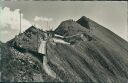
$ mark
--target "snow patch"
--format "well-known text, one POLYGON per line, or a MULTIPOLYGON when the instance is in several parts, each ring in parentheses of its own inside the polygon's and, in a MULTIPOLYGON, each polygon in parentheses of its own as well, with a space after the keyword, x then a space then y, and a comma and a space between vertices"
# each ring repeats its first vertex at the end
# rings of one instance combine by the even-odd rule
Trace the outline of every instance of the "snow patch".
POLYGON ((55 34, 56 37, 65 38, 63 36, 55 34))
POLYGON ((56 76, 55 72, 51 70, 49 66, 47 64, 47 57, 45 55, 43 58, 43 65, 44 69, 48 75, 54 78, 56 78, 56 76))
POLYGON ((53 38, 53 41, 57 43, 69 44, 71 43, 69 43, 64 41, 64 40, 56 38, 53 38))

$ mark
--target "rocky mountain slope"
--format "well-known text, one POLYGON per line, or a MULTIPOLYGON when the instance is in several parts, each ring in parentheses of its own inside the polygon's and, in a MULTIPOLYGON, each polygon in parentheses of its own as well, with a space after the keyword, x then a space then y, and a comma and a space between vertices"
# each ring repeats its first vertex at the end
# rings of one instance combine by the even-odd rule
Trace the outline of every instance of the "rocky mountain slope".
POLYGON ((45 32, 41 30, 36 28, 33 26, 32 26, 25 31, 25 32, 18 35, 13 39, 7 42, 7 44, 10 44, 12 46, 19 46, 23 48, 28 49, 33 51, 37 51, 40 43, 39 39, 40 41, 40 38, 44 39, 45 35, 45 32))
POLYGON ((1 68, 2 70, 1 65, 1 58, 2 54, 1 56, 2 52, 1 50, 2 46, 2 42, 0 40, 0 83, 1 81, 1 68))
POLYGON ((8 81, 15 82, 13 81, 26 82, 33 82, 31 81, 38 82, 75 82, 96 83, 127 83, 128 79, 128 43, 124 40, 115 34, 111 31, 100 25, 88 18, 83 16, 78 21, 68 20, 62 22, 55 31, 52 31, 46 32, 38 29, 33 26, 28 29, 23 33, 20 34, 13 39, 7 42, 5 45, 1 46, 1 55, 2 53, 1 62, 1 81, 7 82, 8 81), (41 42, 42 40, 47 41, 46 46, 46 54, 43 54, 38 52, 38 48, 42 45, 41 42), (62 36, 61 40, 63 40, 66 42, 71 43, 69 44, 58 42, 53 41, 52 39, 55 38, 55 34, 62 36))

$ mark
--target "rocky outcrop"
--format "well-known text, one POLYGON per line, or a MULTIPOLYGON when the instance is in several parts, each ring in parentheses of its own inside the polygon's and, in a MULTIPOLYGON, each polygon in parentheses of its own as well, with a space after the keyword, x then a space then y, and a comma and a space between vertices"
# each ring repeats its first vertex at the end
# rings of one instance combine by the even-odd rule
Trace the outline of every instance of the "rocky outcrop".
POLYGON ((22 48, 28 49, 34 51, 38 51, 38 48, 40 44, 40 39, 42 39, 40 38, 45 39, 45 32, 41 30, 36 28, 33 26, 30 27, 30 28, 25 31, 25 32, 18 35, 13 39, 12 40, 7 42, 7 44, 11 45, 12 46, 18 46, 22 48))

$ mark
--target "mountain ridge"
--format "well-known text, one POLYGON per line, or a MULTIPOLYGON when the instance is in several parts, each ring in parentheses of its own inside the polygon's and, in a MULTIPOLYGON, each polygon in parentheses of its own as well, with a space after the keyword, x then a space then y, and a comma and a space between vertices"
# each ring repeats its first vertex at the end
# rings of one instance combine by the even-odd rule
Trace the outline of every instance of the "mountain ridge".
POLYGON ((2 63, 2 67, 1 72, 3 72, 2 81, 7 82, 5 81, 14 82, 22 81, 27 82, 82 82, 89 83, 87 82, 96 83, 126 83, 128 79, 128 42, 125 41, 121 38, 109 30, 100 25, 92 20, 86 17, 82 17, 76 21, 70 20, 63 21, 58 27, 55 31, 47 31, 45 32, 33 26, 32 26, 23 33, 20 34, 13 39, 7 42, 2 48, 2 59, 1 57, 2 63), (40 47, 41 43, 41 41, 47 41, 46 46, 46 54, 42 54, 38 52, 38 48, 40 47), (66 44, 58 42, 51 40, 54 38, 56 38, 56 34, 61 36, 57 37, 58 38, 59 38, 69 43, 71 44, 66 44))

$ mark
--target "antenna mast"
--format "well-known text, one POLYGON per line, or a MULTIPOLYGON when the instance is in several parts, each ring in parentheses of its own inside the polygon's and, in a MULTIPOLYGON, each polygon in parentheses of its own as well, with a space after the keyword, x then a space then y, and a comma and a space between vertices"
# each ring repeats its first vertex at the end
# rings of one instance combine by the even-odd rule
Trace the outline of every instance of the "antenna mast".
POLYGON ((21 10, 20 13, 20 33, 18 34, 21 34, 21 10))
POLYGON ((46 21, 46 24, 47 22, 46 27, 49 28, 48 25, 48 21, 46 21))

